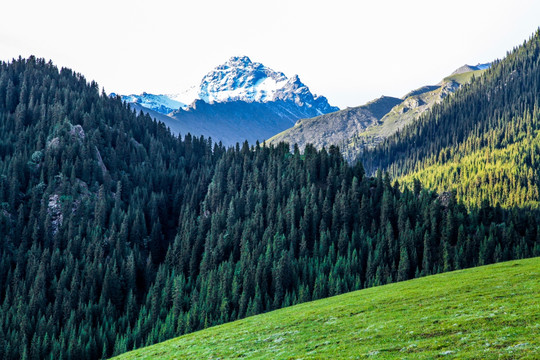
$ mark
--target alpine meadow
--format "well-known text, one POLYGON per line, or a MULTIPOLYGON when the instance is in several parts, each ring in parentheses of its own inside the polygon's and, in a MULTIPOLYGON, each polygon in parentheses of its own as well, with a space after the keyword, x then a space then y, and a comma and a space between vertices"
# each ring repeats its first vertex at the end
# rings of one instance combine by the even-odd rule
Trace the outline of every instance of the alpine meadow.
POLYGON ((384 97, 359 107, 342 110, 330 105, 326 97, 314 95, 296 75, 289 78, 245 57, 234 57, 202 78, 206 97, 199 95, 191 105, 172 101, 164 95, 109 95, 79 73, 34 55, 0 63, 0 360, 22 359, 95 360, 126 354, 122 358, 439 358, 540 358, 539 259, 523 259, 540 256, 540 33, 538 29, 527 41, 508 52, 505 58, 450 76, 440 84, 407 94, 403 99, 384 97), (300 144, 281 142, 299 133, 306 140, 300 144), (413 101, 426 106, 402 116, 413 101), (265 341, 277 346, 280 352, 267 349, 265 341), (318 334, 319 346, 311 344, 313 334, 318 334), (288 336, 274 336, 268 326, 288 336), (148 349, 141 348, 184 336, 148 349), (250 136, 257 141, 235 141, 250 136), (154 110, 144 107, 151 99, 154 110), (230 137, 215 140, 213 134, 230 137))

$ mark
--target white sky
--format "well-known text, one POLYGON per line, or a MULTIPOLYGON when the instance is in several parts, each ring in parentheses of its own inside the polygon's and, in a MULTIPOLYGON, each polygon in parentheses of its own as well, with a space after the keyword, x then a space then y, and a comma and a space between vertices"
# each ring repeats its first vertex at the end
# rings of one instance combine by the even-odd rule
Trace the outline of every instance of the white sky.
POLYGON ((325 95, 332 104, 340 107, 357 106, 382 95, 401 97, 410 90, 424 85, 436 83, 461 65, 481 63, 504 57, 507 51, 520 44, 540 26, 540 0, 443 1, 437 0, 331 0, 280 0, 266 1, 240 0, 140 1, 14 0, 2 5, 2 19, 0 23, 0 59, 6 61, 19 56, 27 57, 32 54, 49 59, 59 66, 67 66, 82 74, 89 80, 95 80, 108 92, 129 93, 176 93, 198 83, 207 72, 234 55, 245 55, 289 76, 296 74, 315 93, 325 95))

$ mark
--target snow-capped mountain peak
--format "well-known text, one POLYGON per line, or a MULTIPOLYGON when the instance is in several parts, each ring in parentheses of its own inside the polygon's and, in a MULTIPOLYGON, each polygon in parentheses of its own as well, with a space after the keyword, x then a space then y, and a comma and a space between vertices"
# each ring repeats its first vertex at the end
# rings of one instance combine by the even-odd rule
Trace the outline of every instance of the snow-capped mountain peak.
POLYGON ((326 98, 312 94, 307 86, 302 83, 298 75, 287 78, 283 73, 275 71, 258 62, 252 62, 248 56, 231 57, 226 63, 217 67, 204 77, 199 88, 199 98, 208 103, 237 101, 252 102, 260 102, 264 103, 278 101, 292 102, 298 106, 316 109, 317 115, 339 109, 329 105, 326 98))
POLYGON ((168 114, 175 110, 182 109, 188 109, 195 100, 201 100, 207 103, 223 103, 235 101, 267 103, 278 101, 292 102, 297 106, 311 108, 318 114, 339 110, 338 108, 330 106, 325 97, 313 95, 307 86, 302 83, 297 75, 289 78, 282 73, 273 70, 260 63, 251 61, 248 56, 235 56, 215 68, 203 77, 199 86, 194 86, 180 93, 165 95, 155 95, 144 93, 140 95, 133 95, 121 96, 124 101, 135 103, 161 113, 168 114))
POLYGON ((274 100, 275 94, 278 90, 284 87, 288 79, 283 73, 277 72, 257 62, 253 62, 246 56, 233 57, 204 76, 199 87, 199 98, 209 103, 216 102, 240 101, 251 102, 265 102, 274 100))

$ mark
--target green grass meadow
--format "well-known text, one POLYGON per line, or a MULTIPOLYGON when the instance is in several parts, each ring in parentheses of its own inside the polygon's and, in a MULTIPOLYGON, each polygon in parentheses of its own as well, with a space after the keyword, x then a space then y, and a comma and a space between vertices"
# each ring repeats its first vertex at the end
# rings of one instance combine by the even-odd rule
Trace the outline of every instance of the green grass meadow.
POLYGON ((286 308, 207 329, 121 355, 117 359, 354 359, 540 359, 540 257, 458 271, 367 289, 286 308))

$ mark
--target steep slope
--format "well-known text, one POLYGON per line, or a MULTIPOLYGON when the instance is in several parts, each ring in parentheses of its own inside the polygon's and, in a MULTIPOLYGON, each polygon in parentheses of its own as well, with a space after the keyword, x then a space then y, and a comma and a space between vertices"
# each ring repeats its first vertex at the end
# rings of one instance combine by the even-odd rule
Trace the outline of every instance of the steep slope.
POLYGON ((226 146, 234 145, 238 142, 247 140, 251 144, 255 144, 257 140, 268 138, 284 127, 290 126, 291 122, 285 118, 283 114, 302 116, 297 107, 286 103, 261 103, 257 102, 247 103, 240 101, 235 101, 209 104, 201 100, 197 100, 185 110, 174 112, 175 116, 169 116, 146 108, 136 103, 131 103, 130 107, 138 112, 142 111, 158 121, 162 122, 175 134, 185 135, 190 134, 201 134, 217 143, 220 142, 226 146))
POLYGON ((353 161, 364 148, 370 148, 375 146, 388 137, 401 130, 406 126, 412 123, 423 115, 428 113, 435 105, 439 104, 447 97, 455 92, 462 86, 469 83, 473 77, 479 77, 484 73, 485 69, 479 69, 467 72, 459 72, 445 78, 436 86, 424 86, 405 95, 402 102, 390 110, 381 120, 378 124, 370 128, 365 131, 354 134, 340 144, 344 155, 349 161, 353 161))
POLYGON ((274 136, 267 141, 276 144, 280 142, 286 142, 290 144, 298 144, 301 150, 309 143, 312 144, 318 149, 332 145, 340 144, 344 138, 348 138, 352 134, 363 132, 372 127, 378 125, 381 118, 395 106, 401 103, 401 99, 384 96, 362 106, 351 108, 312 118, 298 120, 293 127, 274 136))
MULTIPOLYGON (((367 151, 359 157, 369 171, 381 169, 395 176, 407 176, 403 179, 410 183, 414 177, 424 179, 430 188, 440 191, 456 190, 460 200, 477 207, 484 202, 505 207, 523 206, 536 208, 540 206, 539 188, 540 168, 537 160, 540 155, 540 64, 540 32, 536 32, 526 43, 517 48, 501 61, 497 62, 480 77, 469 85, 462 88, 431 111, 412 126, 389 138, 379 147, 367 151)), ((466 73, 453 75, 452 77, 463 77, 466 73)))
POLYGON ((359 291, 275 311, 198 332, 122 355, 114 359, 159 359, 259 358, 345 359, 363 357, 391 359, 396 358, 432 359, 442 357, 466 359, 536 359, 540 351, 540 296, 537 290, 540 286, 540 257, 443 274, 359 291))
POLYGON ((398 179, 401 183, 411 185, 415 179, 421 179, 424 186, 438 192, 455 191, 457 198, 468 206, 478 206, 485 202, 495 206, 506 208, 517 206, 531 208, 540 208, 540 190, 538 186, 540 179, 536 165, 529 163, 529 159, 536 157, 538 153, 536 149, 540 148, 540 133, 537 132, 532 136, 499 149, 485 148, 454 156, 445 160, 441 159, 434 164, 410 173, 398 179))
POLYGON ((286 128, 291 127, 298 118, 312 117, 315 113, 319 113, 319 110, 305 106, 298 106, 294 101, 284 100, 278 100, 270 102, 251 102, 237 101, 219 102, 210 104, 198 99, 186 110, 180 109, 170 114, 171 121, 166 122, 173 132, 180 133, 202 134, 216 141, 221 141, 224 145, 229 146, 247 140, 250 144, 267 139, 286 128))
POLYGON ((129 103, 129 108, 139 114, 142 112, 144 114, 148 114, 151 118, 163 123, 174 133, 180 133, 178 124, 175 120, 165 114, 149 109, 137 103, 129 103))
POLYGON ((286 142, 290 144, 298 144, 299 148, 303 149, 307 143, 311 143, 318 149, 332 145, 336 145, 341 148, 346 158, 350 161, 354 160, 362 148, 374 146, 412 122, 428 111, 436 104, 440 103, 444 98, 453 93, 461 86, 469 82, 473 76, 480 76, 490 64, 474 66, 465 65, 457 70, 450 76, 445 78, 437 85, 422 87, 407 94, 401 99, 384 96, 365 105, 335 112, 309 119, 303 119, 297 122, 295 126, 269 139, 269 143, 286 142))
POLYGON ((195 136, 204 135, 229 146, 247 140, 252 144, 257 140, 262 141, 279 132, 293 125, 296 120, 315 116, 338 110, 339 109, 330 105, 325 97, 312 94, 307 86, 301 82, 297 75, 287 78, 283 73, 274 71, 260 63, 253 62, 246 56, 233 57, 223 64, 218 66, 203 77, 198 87, 193 87, 179 94, 167 95, 155 95, 149 94, 122 96, 123 101, 137 104, 159 113, 169 115, 174 121, 164 120, 174 133, 190 133, 195 136))
POLYGON ((380 126, 376 129, 371 129, 371 134, 376 133, 382 138, 385 138, 400 130, 405 126, 411 123, 422 115, 427 112, 435 105, 440 103, 448 96, 452 94, 462 86, 470 82, 473 76, 478 77, 483 73, 483 70, 475 70, 466 73, 462 73, 459 77, 455 75, 444 78, 438 86, 426 86, 411 92, 403 97, 403 102, 396 106, 382 118, 380 126))

